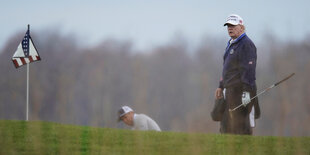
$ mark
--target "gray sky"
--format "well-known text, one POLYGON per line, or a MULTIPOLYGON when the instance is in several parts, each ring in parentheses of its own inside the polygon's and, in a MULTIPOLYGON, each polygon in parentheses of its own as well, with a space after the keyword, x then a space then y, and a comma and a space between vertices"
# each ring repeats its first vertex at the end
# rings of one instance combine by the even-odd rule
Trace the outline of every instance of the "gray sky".
POLYGON ((1 49, 10 37, 18 32, 26 32, 27 24, 31 24, 31 31, 42 31, 55 28, 66 34, 74 34, 86 45, 93 45, 107 38, 111 37, 123 40, 128 39, 132 39, 137 48, 143 49, 162 44, 168 42, 177 33, 181 33, 191 42, 196 43, 205 35, 227 37, 226 28, 222 26, 227 16, 232 13, 239 14, 244 20, 247 29, 247 33, 254 42, 262 40, 266 30, 277 36, 281 40, 291 39, 292 40, 299 40, 310 34, 310 21, 309 0, 274 0, 264 1, 236 0, 232 1, 224 0, 211 1, 205 0, 89 0, 85 1, 77 0, 55 0, 51 1, 35 0, 0 0, 0 18, 1 24, 0 47, 1 49))

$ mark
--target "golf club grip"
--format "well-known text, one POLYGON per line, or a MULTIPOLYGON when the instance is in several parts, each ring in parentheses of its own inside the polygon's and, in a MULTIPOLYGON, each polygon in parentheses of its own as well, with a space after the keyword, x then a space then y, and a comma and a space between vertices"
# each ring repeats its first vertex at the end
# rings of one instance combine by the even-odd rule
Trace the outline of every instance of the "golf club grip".
POLYGON ((292 73, 292 74, 280 81, 274 84, 276 86, 290 78, 294 75, 296 74, 294 73, 292 73))

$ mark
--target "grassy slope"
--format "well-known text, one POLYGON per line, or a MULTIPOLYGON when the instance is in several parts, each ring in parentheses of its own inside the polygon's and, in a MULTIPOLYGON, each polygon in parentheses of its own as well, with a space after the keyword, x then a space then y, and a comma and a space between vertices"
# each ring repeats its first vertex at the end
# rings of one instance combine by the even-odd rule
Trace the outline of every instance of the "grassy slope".
POLYGON ((42 122, 8 121, 0 120, 0 154, 89 154, 241 154, 310 154, 310 137, 297 137, 293 138, 283 137, 259 137, 227 135, 209 134, 179 133, 175 132, 162 132, 146 131, 148 132, 88 127, 68 125, 66 125, 56 123, 42 122))

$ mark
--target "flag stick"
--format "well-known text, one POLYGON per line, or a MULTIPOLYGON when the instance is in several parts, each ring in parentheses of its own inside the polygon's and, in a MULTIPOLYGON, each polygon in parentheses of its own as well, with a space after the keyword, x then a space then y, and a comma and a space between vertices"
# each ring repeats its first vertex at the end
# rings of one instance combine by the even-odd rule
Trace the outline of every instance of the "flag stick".
POLYGON ((28 121, 28 114, 29 100, 29 63, 27 63, 27 89, 26 93, 27 91, 26 102, 26 121, 28 121))
MULTIPOLYGON (((26 98, 26 121, 30 120, 29 119, 28 115, 29 113, 29 64, 31 63, 27 63, 27 83, 26 98)), ((28 27, 27 25, 29 32, 30 30, 30 26, 28 23, 28 27)))
POLYGON ((30 63, 36 61, 40 61, 41 59, 34 44, 30 35, 30 26, 29 24, 27 25, 28 29, 23 39, 17 48, 12 58, 12 60, 16 68, 17 68, 26 64, 27 65, 26 90, 26 121, 30 120, 29 119, 29 81, 30 63))

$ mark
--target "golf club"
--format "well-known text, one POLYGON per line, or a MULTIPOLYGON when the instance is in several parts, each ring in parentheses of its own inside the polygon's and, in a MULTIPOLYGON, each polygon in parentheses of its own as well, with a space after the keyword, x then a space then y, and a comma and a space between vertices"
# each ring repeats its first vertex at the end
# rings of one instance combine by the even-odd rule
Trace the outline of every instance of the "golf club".
MULTIPOLYGON (((254 98, 255 98, 269 90, 283 82, 287 80, 296 74, 294 73, 291 74, 285 78, 278 82, 265 89, 259 93, 255 96, 250 99, 251 102, 254 98)), ((241 104, 233 109, 229 109, 230 113, 232 111, 234 111, 242 106, 246 106, 248 103, 247 104, 243 105, 245 104, 241 104)))

